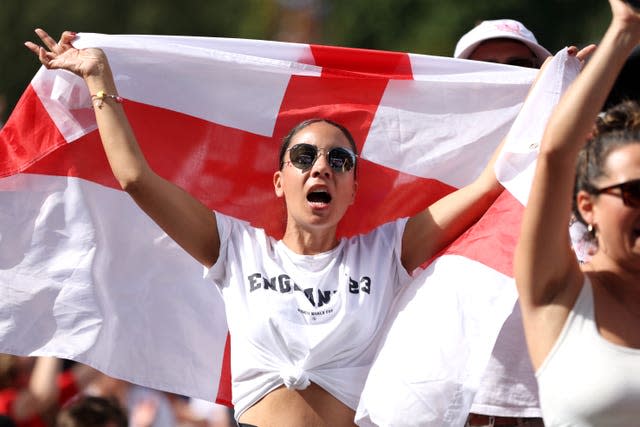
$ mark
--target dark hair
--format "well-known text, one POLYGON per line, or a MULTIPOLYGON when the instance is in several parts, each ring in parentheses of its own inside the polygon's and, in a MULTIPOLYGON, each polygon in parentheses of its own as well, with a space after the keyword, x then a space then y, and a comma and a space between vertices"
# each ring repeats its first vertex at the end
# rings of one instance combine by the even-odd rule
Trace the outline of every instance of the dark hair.
POLYGON ((634 100, 640 103, 640 79, 637 78, 640 74, 640 46, 636 46, 626 61, 616 80, 616 81, 606 100, 604 110, 606 110, 626 100, 634 100))
POLYGON ((579 191, 585 191, 594 195, 597 188, 593 182, 606 175, 605 164, 610 154, 619 148, 627 145, 640 143, 640 105, 634 101, 624 101, 601 114, 596 121, 596 127, 593 136, 579 153, 577 163, 573 197, 573 213, 580 222, 586 224, 577 207, 576 197, 579 191))
POLYGON ((0 415, 0 427, 17 427, 17 424, 9 417, 5 415, 0 415))
POLYGON ((0 389, 8 388, 14 386, 18 370, 17 363, 17 356, 2 353, 0 356, 0 389))
POLYGON ((124 409, 119 405, 115 399, 111 399, 94 396, 81 396, 76 400, 72 400, 69 405, 63 408, 59 413, 56 419, 56 427, 105 427, 109 426, 124 427, 128 427, 128 422, 127 415, 124 409))
MULTIPOLYGON (((279 171, 284 167, 284 158, 292 139, 298 132, 312 124, 320 122, 327 123, 339 129, 347 139, 355 155, 357 155, 357 147, 353 137, 346 127, 329 119, 317 118, 311 118, 313 119, 308 119, 298 124, 290 130, 288 134, 284 137, 280 148, 279 157, 279 171)), ((356 169, 357 163, 354 166, 354 174, 356 169)))

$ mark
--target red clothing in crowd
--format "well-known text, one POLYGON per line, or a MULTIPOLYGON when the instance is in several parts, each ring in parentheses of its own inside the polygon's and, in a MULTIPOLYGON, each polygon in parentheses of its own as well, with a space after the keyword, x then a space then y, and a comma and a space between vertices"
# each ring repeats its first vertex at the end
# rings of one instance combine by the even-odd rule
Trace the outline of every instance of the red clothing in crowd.
MULTIPOLYGON (((78 393, 78 388, 71 370, 62 373, 58 376, 57 383, 59 392, 58 405, 62 406, 78 393)), ((13 406, 20 390, 15 388, 5 388, 0 391, 0 414, 6 415, 14 419, 13 406)), ((17 427, 47 427, 47 423, 42 418, 39 414, 20 422, 16 421, 17 427)))

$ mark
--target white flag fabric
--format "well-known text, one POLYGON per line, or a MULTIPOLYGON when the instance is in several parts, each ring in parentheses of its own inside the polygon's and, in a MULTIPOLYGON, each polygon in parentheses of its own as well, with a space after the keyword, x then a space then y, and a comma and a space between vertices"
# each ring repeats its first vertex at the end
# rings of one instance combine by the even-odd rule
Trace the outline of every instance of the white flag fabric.
MULTIPOLYGON (((284 229, 284 206, 272 195, 271 176, 276 167, 279 142, 292 126, 309 117, 326 117, 349 127, 360 150, 358 198, 338 228, 343 237, 365 232, 389 220, 413 214, 477 176, 519 112, 537 71, 493 64, 403 53, 249 40, 188 37, 80 34, 76 47, 99 46, 106 51, 130 121, 146 157, 157 172, 185 188, 212 209, 248 221, 278 238, 284 229)), ((14 354, 59 356, 88 364, 110 375, 150 387, 230 404, 224 304, 216 287, 202 278, 202 268, 149 220, 119 188, 110 171, 99 140, 89 94, 82 80, 67 72, 39 70, 0 135, 0 351, 14 354)), ((506 292, 521 206, 506 194, 486 217, 451 246, 445 256, 420 274, 399 305, 410 307, 408 295, 430 289, 425 311, 435 305, 457 323, 440 322, 438 332, 428 337, 424 325, 413 325, 410 335, 435 349, 460 349, 460 357, 451 361, 452 371, 421 370, 432 362, 423 359, 413 370, 442 384, 443 397, 456 388, 456 410, 463 411, 474 389, 452 387, 461 371, 476 377, 515 298, 512 290, 506 292), (475 295, 482 295, 496 314, 495 319, 477 318, 467 310, 475 295), (477 335, 466 334, 469 324, 478 324, 477 335)), ((438 413, 441 404, 422 402, 438 413)), ((397 346, 390 335, 387 347, 397 346)))
POLYGON ((496 175, 505 188, 523 205, 527 204, 528 197, 540 144, 547 122, 560 97, 576 77, 582 66, 575 56, 569 56, 566 48, 554 57, 545 67, 545 71, 533 89, 527 101, 513 125, 506 143, 496 164, 496 175))
MULTIPOLYGON (((471 258, 458 256, 455 245, 429 266, 402 296, 396 309, 398 313, 369 375, 360 403, 357 416, 359 425, 399 426, 463 426, 465 422, 496 339, 506 318, 512 311, 517 295, 510 266, 501 272, 471 258)), ((579 63, 575 57, 569 57, 565 49, 553 58, 533 89, 511 129, 496 165, 497 176, 509 192, 502 195, 475 228, 481 227, 483 222, 496 221, 500 223, 488 225, 492 235, 479 237, 497 244, 487 256, 504 257, 512 255, 500 252, 515 243, 504 233, 505 229, 518 229, 523 205, 519 200, 526 202, 536 157, 547 120, 562 94, 578 73, 579 63)), ((472 230, 458 242, 478 238, 472 230)))

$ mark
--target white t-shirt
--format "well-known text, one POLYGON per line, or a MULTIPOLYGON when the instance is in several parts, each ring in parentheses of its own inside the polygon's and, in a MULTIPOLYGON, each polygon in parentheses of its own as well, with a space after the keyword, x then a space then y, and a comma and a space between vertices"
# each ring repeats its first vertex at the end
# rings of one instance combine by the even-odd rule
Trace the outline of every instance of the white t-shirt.
POLYGON ((207 274, 222 290, 231 339, 232 395, 237 417, 270 391, 284 384, 289 388, 303 389, 313 382, 355 410, 368 373, 379 345, 385 320, 396 295, 411 278, 400 262, 402 236, 407 219, 401 219, 381 226, 367 234, 341 240, 335 249, 316 255, 300 255, 291 251, 281 242, 267 236, 263 230, 252 227, 248 223, 216 213, 221 246, 219 258, 207 274))
POLYGON ((539 406, 537 382, 527 349, 522 322, 522 316, 519 304, 516 303, 513 311, 504 324, 499 334, 493 351, 477 392, 471 409, 471 413, 504 417, 541 417, 541 411, 539 406))
POLYGON ((585 282, 579 295, 555 344, 536 374, 539 386, 540 399, 544 422, 547 427, 568 426, 591 427, 599 426, 614 427, 638 426, 640 414, 640 350, 622 346, 609 342, 600 335, 595 321, 592 284, 585 274, 585 282))

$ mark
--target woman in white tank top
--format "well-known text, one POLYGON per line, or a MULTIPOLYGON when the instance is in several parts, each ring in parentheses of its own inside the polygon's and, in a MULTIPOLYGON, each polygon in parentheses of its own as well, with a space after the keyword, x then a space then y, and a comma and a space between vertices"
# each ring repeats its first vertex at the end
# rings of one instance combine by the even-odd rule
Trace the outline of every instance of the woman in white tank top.
MULTIPOLYGON (((638 425, 640 410, 640 107, 633 102, 618 106, 599 116, 600 111, 626 59, 640 39, 640 13, 620 0, 610 0, 613 16, 611 23, 594 55, 561 100, 549 122, 542 143, 532 188, 522 224, 522 232, 515 259, 515 272, 528 347, 538 380, 542 411, 546 426, 623 426, 638 425), (598 248, 590 261, 580 265, 572 251, 568 229, 572 209, 575 216, 587 226, 598 248)), ((581 60, 590 53, 590 47, 577 54, 581 60)))

